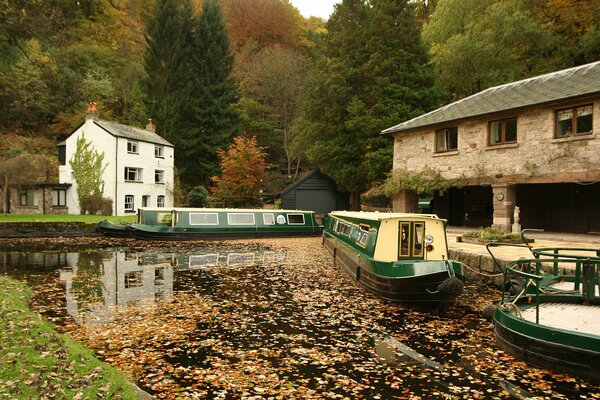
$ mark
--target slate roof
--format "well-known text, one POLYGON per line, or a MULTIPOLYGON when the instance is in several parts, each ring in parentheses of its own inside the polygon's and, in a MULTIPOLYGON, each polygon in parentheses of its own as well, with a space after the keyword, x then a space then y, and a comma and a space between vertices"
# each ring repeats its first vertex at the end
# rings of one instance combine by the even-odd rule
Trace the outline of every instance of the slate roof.
POLYGON ((383 130, 382 134, 396 133, 412 129, 488 114, 510 110, 594 94, 600 92, 600 61, 531 78, 490 88, 420 116, 383 130))
POLYGON ((114 136, 126 138, 151 143, 169 146, 173 147, 173 144, 172 144, 154 132, 143 129, 104 120, 94 120, 94 123, 114 136))

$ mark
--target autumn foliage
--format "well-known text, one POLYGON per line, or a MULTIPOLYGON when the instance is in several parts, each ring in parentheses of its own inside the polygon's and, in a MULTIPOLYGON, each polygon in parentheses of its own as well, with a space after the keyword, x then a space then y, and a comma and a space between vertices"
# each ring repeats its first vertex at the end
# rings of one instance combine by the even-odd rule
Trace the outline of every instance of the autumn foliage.
POLYGON ((238 136, 233 139, 233 143, 226 150, 218 149, 217 151, 220 161, 220 165, 222 172, 221 176, 211 178, 215 184, 213 191, 213 199, 224 202, 227 206, 236 206, 234 207, 257 205, 259 201, 259 196, 265 175, 266 162, 265 161, 266 154, 263 148, 258 145, 256 137, 238 136))

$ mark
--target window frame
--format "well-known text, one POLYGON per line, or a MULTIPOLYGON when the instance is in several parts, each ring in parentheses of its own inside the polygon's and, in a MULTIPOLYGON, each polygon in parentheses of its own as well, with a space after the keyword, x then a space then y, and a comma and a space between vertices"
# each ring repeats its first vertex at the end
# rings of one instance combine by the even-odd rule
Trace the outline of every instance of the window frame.
POLYGON ((201 212, 193 213, 194 212, 190 213, 188 218, 190 227, 191 226, 201 226, 210 225, 212 226, 219 225, 219 214, 217 213, 203 213, 201 212), (198 215, 216 216, 215 222, 203 223, 193 223, 192 218, 192 217, 198 215))
POLYGON ((267 226, 275 225, 276 223, 275 218, 275 214, 273 213, 263 213, 263 225, 269 225, 267 226), (267 219, 269 218, 270 220, 267 219))
POLYGON ((130 154, 139 154, 139 142, 137 141, 128 139, 127 142, 127 153, 130 154))
POLYGON ((593 133, 593 127, 594 103, 589 103, 587 104, 582 104, 563 108, 555 110, 554 115, 554 138, 559 139, 568 137, 581 135, 585 135, 593 133), (590 131, 581 132, 577 132, 577 110, 585 108, 590 106, 591 110, 592 125, 590 131), (571 119, 571 132, 565 134, 561 136, 558 135, 559 125, 558 114, 565 111, 571 111, 572 114, 571 119))
POLYGON ((164 176, 165 171, 163 170, 155 170, 155 184, 164 184, 165 182, 164 176))
POLYGON ((158 195, 157 198, 157 208, 164 208, 165 206, 165 199, 166 199, 165 195, 158 195))
POLYGON ((20 192, 20 199, 19 203, 21 207, 38 207, 39 205, 39 198, 38 193, 36 189, 22 189, 20 192), (28 201, 31 200, 31 203, 28 201), (31 196, 28 195, 31 194, 31 196))
POLYGON ((254 226, 256 225, 256 221, 255 214, 253 213, 246 212, 242 212, 240 213, 227 213, 227 219, 228 225, 237 226, 254 226), (239 216, 251 216, 251 221, 235 221, 235 218, 239 216))
POLYGON ((306 222, 305 215, 301 213, 288 213, 287 216, 288 225, 306 225, 306 222), (290 216, 295 217, 300 217, 302 218, 302 222, 293 222, 290 220, 290 216))
POLYGON ((435 131, 435 141, 434 145, 435 153, 443 153, 455 151, 458 151, 458 127, 449 127, 445 128, 439 129, 435 131), (456 147, 451 148, 449 147, 450 139, 450 135, 455 132, 456 136, 456 147), (438 149, 438 138, 442 133, 444 136, 444 149, 438 149))
POLYGON ((124 196, 124 208, 125 212, 134 212, 135 210, 135 196, 130 194, 128 194, 124 196), (130 206, 128 209, 128 205, 130 202, 130 206))
POLYGON ((164 159, 165 158, 164 153, 164 146, 159 145, 155 145, 154 152, 155 158, 160 158, 164 159))
POLYGON ((52 207, 66 207, 66 189, 52 189, 52 207), (58 200, 57 198, 58 195, 58 200))
POLYGON ((142 182, 142 174, 143 170, 142 168, 134 167, 125 167, 124 172, 125 170, 125 176, 124 178, 125 182, 142 182), (129 179, 129 175, 131 171, 135 171, 136 175, 136 179, 129 179))
POLYGON ((502 145, 518 143, 518 119, 517 115, 512 117, 508 117, 500 119, 492 120, 488 122, 488 146, 498 146, 502 145), (510 120, 515 120, 515 139, 510 141, 506 141, 506 122, 510 120), (498 142, 492 142, 492 124, 499 123, 501 124, 500 141, 498 142))

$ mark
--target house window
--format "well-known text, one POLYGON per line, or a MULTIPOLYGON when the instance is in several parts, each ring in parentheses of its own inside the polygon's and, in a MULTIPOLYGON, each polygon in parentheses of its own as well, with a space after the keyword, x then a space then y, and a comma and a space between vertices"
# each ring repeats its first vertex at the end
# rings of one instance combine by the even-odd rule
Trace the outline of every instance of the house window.
POLYGON ((158 183, 163 184, 164 182, 164 171, 162 170, 155 170, 155 183, 158 183))
POLYGON ((593 126, 593 109, 592 105, 587 105, 556 111, 556 137, 560 138, 572 135, 579 134, 591 133, 593 126))
POLYGON ((128 140, 127 143, 127 151, 128 153, 137 154, 139 153, 138 146, 138 142, 136 141, 128 140))
POLYGON ((450 151, 457 150, 458 138, 458 132, 457 127, 448 128, 442 129, 436 131, 436 152, 445 152, 450 151))
POLYGON ((133 272, 129 272, 124 275, 124 284, 125 288, 141 287, 143 284, 143 271, 131 271, 133 272))
POLYGON ((494 145, 508 143, 512 143, 517 141, 517 117, 501 120, 493 121, 489 123, 489 141, 490 145, 494 145))
POLYGON ((164 158, 164 146, 161 146, 155 145, 154 152, 155 154, 155 158, 164 158))
POLYGON ((134 210, 134 196, 132 195, 126 195, 125 197, 125 201, 124 205, 125 207, 125 211, 129 212, 133 212, 134 210))
POLYGON ((20 203, 21 206, 38 206, 38 194, 36 190, 32 189, 27 189, 25 190, 21 190, 21 194, 20 203))
POLYGON ((64 189, 53 189, 52 192, 52 206, 55 207, 65 207, 66 205, 66 190, 64 189))
POLYGON ((125 181, 137 182, 141 182, 142 173, 142 169, 140 168, 125 167, 125 181))
POLYGON ((165 207, 165 197, 164 195, 160 195, 158 196, 157 197, 157 207, 161 208, 165 207))

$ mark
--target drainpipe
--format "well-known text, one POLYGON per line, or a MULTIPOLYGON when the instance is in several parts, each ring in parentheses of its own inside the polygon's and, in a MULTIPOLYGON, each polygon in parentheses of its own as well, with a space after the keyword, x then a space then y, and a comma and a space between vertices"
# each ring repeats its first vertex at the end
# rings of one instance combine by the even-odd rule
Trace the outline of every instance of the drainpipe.
POLYGON ((44 187, 42 187, 43 199, 43 204, 42 208, 43 214, 44 216, 46 213, 46 188, 44 187))

